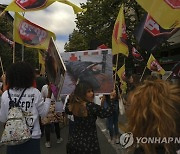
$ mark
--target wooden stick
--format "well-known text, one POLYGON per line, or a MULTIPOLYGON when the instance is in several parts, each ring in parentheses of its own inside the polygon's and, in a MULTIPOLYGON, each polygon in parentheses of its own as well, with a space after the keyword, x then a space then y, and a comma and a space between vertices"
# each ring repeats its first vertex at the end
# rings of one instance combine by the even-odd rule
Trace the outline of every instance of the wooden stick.
POLYGON ((116 63, 115 74, 115 79, 114 88, 115 90, 116 81, 116 77, 117 73, 116 75, 117 71, 118 59, 118 58, 119 57, 117 53, 116 57, 117 55, 116 59, 116 63))
POLYGON ((1 55, 0 58, 0 62, 3 75, 4 73, 4 71, 2 62, 1 55))
MULTIPOLYGON (((22 63, 24 60, 24 45, 22 43, 21 47, 22 45, 22 63)), ((25 12, 22 12, 23 18, 25 16, 25 12)))
POLYGON ((140 83, 143 77, 146 69, 146 65, 141 76, 140 81, 140 83))
POLYGON ((167 77, 165 80, 165 81, 173 74, 173 70, 167 77))
POLYGON ((15 43, 14 41, 13 48, 13 63, 15 63, 15 43))
POLYGON ((7 11, 5 9, 1 12, 0 17, 7 11))

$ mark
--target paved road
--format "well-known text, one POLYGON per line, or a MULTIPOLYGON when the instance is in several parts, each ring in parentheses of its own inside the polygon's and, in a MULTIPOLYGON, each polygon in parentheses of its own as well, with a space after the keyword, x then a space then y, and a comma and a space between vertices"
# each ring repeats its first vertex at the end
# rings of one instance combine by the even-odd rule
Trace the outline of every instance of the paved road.
MULTIPOLYGON (((41 148, 42 154, 66 154, 66 147, 68 132, 68 126, 66 126, 61 129, 61 136, 64 140, 61 144, 57 144, 56 142, 56 138, 55 133, 52 133, 51 136, 51 148, 46 148, 44 144, 45 142, 45 137, 42 138, 41 143, 41 148)), ((100 145, 101 151, 102 154, 124 154, 122 150, 121 152, 120 145, 112 145, 108 143, 107 138, 107 131, 104 131, 105 127, 101 122, 102 121, 98 120, 98 128, 97 126, 98 132, 98 137, 100 145)), ((0 154, 5 154, 5 149, 7 148, 4 146, 0 146, 0 154)), ((0 124, 0 134, 2 131, 2 124, 0 124)))

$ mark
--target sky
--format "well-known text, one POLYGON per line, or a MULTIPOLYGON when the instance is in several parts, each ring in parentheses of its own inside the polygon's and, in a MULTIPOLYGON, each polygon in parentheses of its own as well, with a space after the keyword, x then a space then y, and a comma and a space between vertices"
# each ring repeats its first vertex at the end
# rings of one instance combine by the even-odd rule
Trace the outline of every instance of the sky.
MULTIPOLYGON (((75 22, 76 15, 73 10, 71 6, 62 3, 56 2, 54 3, 45 9, 43 10, 31 12, 26 12, 24 17, 28 20, 46 29, 55 33, 56 35, 56 44, 59 51, 59 52, 63 52, 64 50, 64 45, 67 41, 68 43, 69 34, 71 34, 75 28, 76 26, 74 20, 75 22)), ((75 4, 80 7, 80 3, 86 3, 87 0, 68 0, 71 2, 75 4)), ((9 4, 13 1, 11 0, 0 0, 0 4, 9 4)))

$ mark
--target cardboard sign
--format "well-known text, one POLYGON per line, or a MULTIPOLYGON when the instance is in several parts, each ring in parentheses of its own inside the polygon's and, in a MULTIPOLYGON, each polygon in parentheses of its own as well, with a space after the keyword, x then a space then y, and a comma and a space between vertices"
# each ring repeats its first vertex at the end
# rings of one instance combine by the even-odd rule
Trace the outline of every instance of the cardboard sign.
POLYGON ((63 87, 61 93, 63 95, 72 93, 75 87, 77 80, 81 80, 88 81, 92 86, 96 94, 97 93, 101 93, 108 94, 112 92, 113 86, 113 80, 112 61, 112 57, 111 50, 109 49, 100 49, 96 50, 81 51, 75 52, 69 52, 61 53, 62 58, 66 66, 67 70, 63 87))
POLYGON ((51 88, 53 93, 56 100, 58 100, 60 99, 60 95, 64 80, 65 76, 66 68, 58 50, 53 39, 54 38, 51 38, 47 52, 46 58, 45 61, 45 66, 47 75, 49 80, 52 84, 51 88))

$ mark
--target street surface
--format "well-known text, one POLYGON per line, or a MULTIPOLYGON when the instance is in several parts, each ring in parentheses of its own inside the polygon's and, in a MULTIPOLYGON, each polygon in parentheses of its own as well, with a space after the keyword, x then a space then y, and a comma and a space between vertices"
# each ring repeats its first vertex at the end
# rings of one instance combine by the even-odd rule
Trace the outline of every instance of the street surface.
MULTIPOLYGON (((119 144, 115 145, 117 144, 111 145, 108 141, 108 133, 105 127, 104 122, 102 119, 98 119, 97 122, 98 137, 101 150, 101 153, 104 154, 125 154, 122 149, 121 149, 119 144)), ((41 142, 41 153, 44 154, 66 154, 66 146, 68 134, 68 124, 67 126, 63 126, 62 124, 61 133, 61 137, 62 137, 64 141, 62 143, 58 144, 56 142, 56 137, 54 132, 52 133, 51 134, 51 148, 46 148, 45 145, 45 137, 42 137, 41 142)), ((6 146, 0 146, 0 154, 6 154, 6 146)), ((0 134, 2 133, 3 127, 1 122, 0 125, 0 134)))

